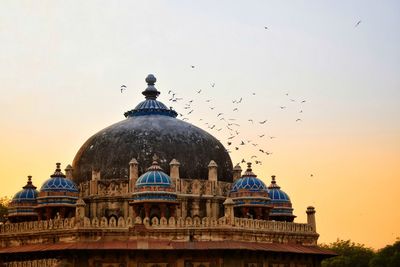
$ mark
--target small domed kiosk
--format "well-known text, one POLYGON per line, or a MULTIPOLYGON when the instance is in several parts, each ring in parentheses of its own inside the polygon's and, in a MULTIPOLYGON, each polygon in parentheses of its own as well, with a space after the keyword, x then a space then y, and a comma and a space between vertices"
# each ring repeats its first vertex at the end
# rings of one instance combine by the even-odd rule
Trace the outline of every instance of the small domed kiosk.
POLYGON ((271 200, 271 203, 273 207, 270 214, 270 220, 283 221, 292 222, 296 216, 293 214, 293 210, 291 201, 289 197, 281 188, 276 182, 276 176, 274 175, 270 177, 272 178, 271 183, 268 187, 269 196, 271 200))
POLYGON ((268 193, 267 187, 252 171, 251 167, 251 163, 247 163, 248 165, 247 169, 240 179, 236 180, 236 181, 233 185, 229 195, 232 199, 234 203, 234 211, 235 217, 241 217, 259 219, 268 219, 270 210, 272 207, 268 193))
POLYGON ((56 169, 49 179, 44 182, 40 189, 37 199, 37 205, 36 209, 38 213, 40 219, 51 219, 59 215, 61 218, 74 216, 75 212, 75 205, 77 200, 79 196, 79 191, 77 185, 71 180, 67 178, 62 172, 60 167, 61 165, 60 163, 56 163, 56 169))
POLYGON ((34 208, 38 204, 36 199, 39 193, 36 188, 32 183, 32 176, 28 176, 28 180, 26 185, 20 191, 15 194, 10 203, 8 209, 8 219, 12 222, 29 221, 33 221, 38 219, 38 215, 34 208))
POLYGON ((157 160, 157 156, 154 156, 152 165, 146 170, 148 171, 139 177, 136 182, 132 200, 130 204, 134 207, 134 210, 137 215, 143 218, 151 218, 155 217, 159 218, 164 217, 168 218, 175 216, 176 205, 178 204, 176 191, 171 179, 163 170, 159 165, 157 160))

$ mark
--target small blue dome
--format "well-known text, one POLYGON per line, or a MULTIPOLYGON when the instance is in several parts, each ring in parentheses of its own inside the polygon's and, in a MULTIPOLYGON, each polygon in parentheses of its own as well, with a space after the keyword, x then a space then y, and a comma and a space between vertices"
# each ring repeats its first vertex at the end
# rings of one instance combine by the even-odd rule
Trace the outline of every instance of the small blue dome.
POLYGON ((267 186, 253 173, 251 167, 251 163, 248 163, 248 167, 247 169, 241 178, 234 182, 231 189, 230 193, 235 193, 239 191, 244 190, 252 192, 268 192, 267 186))
POLYGON ((267 191, 267 187, 266 186, 259 178, 250 176, 244 176, 236 181, 233 185, 231 191, 232 192, 237 192, 237 191, 245 189, 251 191, 267 191))
POLYGON ((16 203, 27 202, 35 201, 37 196, 39 192, 37 190, 30 188, 29 189, 25 189, 21 190, 15 194, 12 200, 12 202, 16 203))
POLYGON ((61 164, 57 163, 57 168, 54 174, 49 179, 45 181, 41 187, 40 192, 59 192, 63 191, 75 193, 79 193, 78 187, 77 186, 73 181, 69 179, 61 172, 60 165, 61 164))
POLYGON ((27 185, 24 186, 23 189, 16 193, 12 199, 11 203, 14 204, 28 202, 35 202, 39 192, 37 191, 35 186, 33 185, 31 180, 32 176, 28 176, 28 180, 27 185))
POLYGON ((268 192, 272 203, 274 203, 291 202, 290 197, 285 192, 281 190, 279 185, 277 185, 275 180, 275 176, 272 176, 272 180, 270 185, 268 187, 268 192))
POLYGON ((170 177, 162 171, 162 169, 157 165, 159 164, 155 161, 154 161, 152 166, 148 168, 147 172, 140 176, 137 180, 135 185, 137 188, 149 186, 171 187, 172 187, 172 182, 170 177))

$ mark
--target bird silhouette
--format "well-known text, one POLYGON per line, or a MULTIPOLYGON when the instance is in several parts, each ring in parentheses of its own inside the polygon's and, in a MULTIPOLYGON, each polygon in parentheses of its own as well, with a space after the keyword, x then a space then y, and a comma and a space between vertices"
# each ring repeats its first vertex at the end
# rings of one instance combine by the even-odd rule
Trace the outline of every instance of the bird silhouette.
POLYGON ((199 94, 200 94, 202 90, 201 89, 199 91, 195 91, 199 94))
POLYGON ((245 163, 246 161, 247 160, 243 159, 242 158, 241 163, 245 163))
POLYGON ((270 28, 266 27, 268 26, 264 26, 264 30, 265 28, 266 30, 270 28))
POLYGON ((193 65, 191 65, 191 68, 194 69, 196 67, 193 65))
POLYGON ((285 109, 287 107, 285 106, 280 106, 281 109, 285 109))
POLYGON ((302 121, 299 117, 297 120, 296 118, 296 122, 302 121))
POLYGON ((239 147, 235 147, 235 150, 239 150, 239 147))
POLYGON ((245 145, 244 141, 241 141, 240 145, 245 145))
POLYGON ((238 111, 238 108, 234 108, 233 111, 238 111))
POLYGON ((248 121, 253 123, 255 122, 251 119, 248 120, 248 121))
POLYGON ((260 124, 264 124, 268 121, 266 120, 259 122, 260 124))
POLYGON ((265 136, 265 134, 264 134, 258 136, 261 138, 265 136))
POLYGON ((215 83, 211 83, 211 87, 215 88, 213 87, 215 87, 215 83))
POLYGON ((362 21, 360 19, 355 25, 354 27, 358 27, 359 25, 362 21))
POLYGON ((217 117, 221 116, 222 115, 224 114, 222 113, 218 113, 217 117))
POLYGON ((301 100, 301 103, 305 103, 306 101, 307 100, 303 100, 302 102, 301 100))

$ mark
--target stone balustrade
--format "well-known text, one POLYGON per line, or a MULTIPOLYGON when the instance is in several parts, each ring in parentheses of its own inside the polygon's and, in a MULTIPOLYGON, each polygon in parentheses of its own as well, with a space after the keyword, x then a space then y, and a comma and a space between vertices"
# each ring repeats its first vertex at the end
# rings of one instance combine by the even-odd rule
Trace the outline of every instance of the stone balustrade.
POLYGON ((57 219, 45 221, 39 221, 16 223, 7 223, 0 226, 0 236, 15 233, 21 233, 60 230, 77 229, 86 229, 101 228, 105 229, 122 228, 127 228, 142 224, 148 229, 173 229, 202 228, 209 229, 213 228, 220 229, 222 228, 250 230, 257 230, 261 232, 267 232, 304 233, 316 233, 309 224, 272 221, 261 220, 242 218, 236 218, 231 223, 227 217, 222 217, 218 219, 205 217, 201 219, 198 217, 193 218, 189 217, 185 219, 181 218, 177 219, 173 217, 167 219, 163 217, 160 219, 153 217, 150 221, 149 217, 142 220, 139 216, 135 218, 129 217, 126 219, 122 217, 118 218, 112 217, 108 220, 106 217, 89 219, 86 216, 83 220, 79 221, 74 218, 68 219, 57 219))

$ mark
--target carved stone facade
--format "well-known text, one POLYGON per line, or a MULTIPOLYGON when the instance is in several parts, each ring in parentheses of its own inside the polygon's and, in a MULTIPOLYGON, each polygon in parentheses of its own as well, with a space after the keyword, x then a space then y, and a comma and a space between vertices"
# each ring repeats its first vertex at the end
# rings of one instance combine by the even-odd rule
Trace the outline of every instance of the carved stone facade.
MULTIPOLYGON (((335 254, 317 246, 318 235, 316 231, 315 208, 307 207, 307 223, 294 223, 290 198, 274 182, 269 188, 251 171, 251 163, 243 174, 239 165, 229 171, 230 159, 224 156, 223 171, 219 170, 219 160, 210 156, 204 170, 189 160, 197 156, 188 154, 185 159, 169 159, 169 171, 160 167, 168 165, 165 158, 154 157, 151 166, 146 169, 149 163, 132 158, 126 160, 126 172, 129 176, 120 176, 120 171, 105 170, 107 177, 102 177, 102 170, 93 167, 91 177, 74 177, 73 167, 68 165, 63 174, 58 163, 56 170, 37 192, 30 177, 26 186, 14 196, 10 212, 10 221, 0 225, 0 266, 14 267, 53 266, 104 267, 224 267, 230 266, 251 267, 311 267, 320 266, 321 259, 335 254), (197 168, 193 172, 185 166, 185 173, 209 174, 205 177, 180 177, 180 160, 197 168), (230 172, 234 177, 219 177, 220 173, 230 172)), ((143 92, 147 99, 130 112, 126 124, 134 121, 136 116, 153 121, 168 120, 168 124, 174 122, 176 114, 155 100, 158 92, 154 87, 155 77, 146 78, 150 86, 143 92)), ((206 136, 214 146, 213 136, 206 136)), ((135 136, 124 141, 129 143, 135 136)), ((86 169, 85 164, 82 168, 82 174, 86 169)), ((162 148, 167 150, 168 146, 164 144, 162 148)), ((107 158, 108 153, 99 158, 107 158)), ((93 148, 85 146, 89 151, 93 148)), ((155 151, 163 155, 163 151, 155 151)), ((108 166, 110 162, 101 165, 108 166)), ((119 161, 118 168, 122 166, 119 161)))

